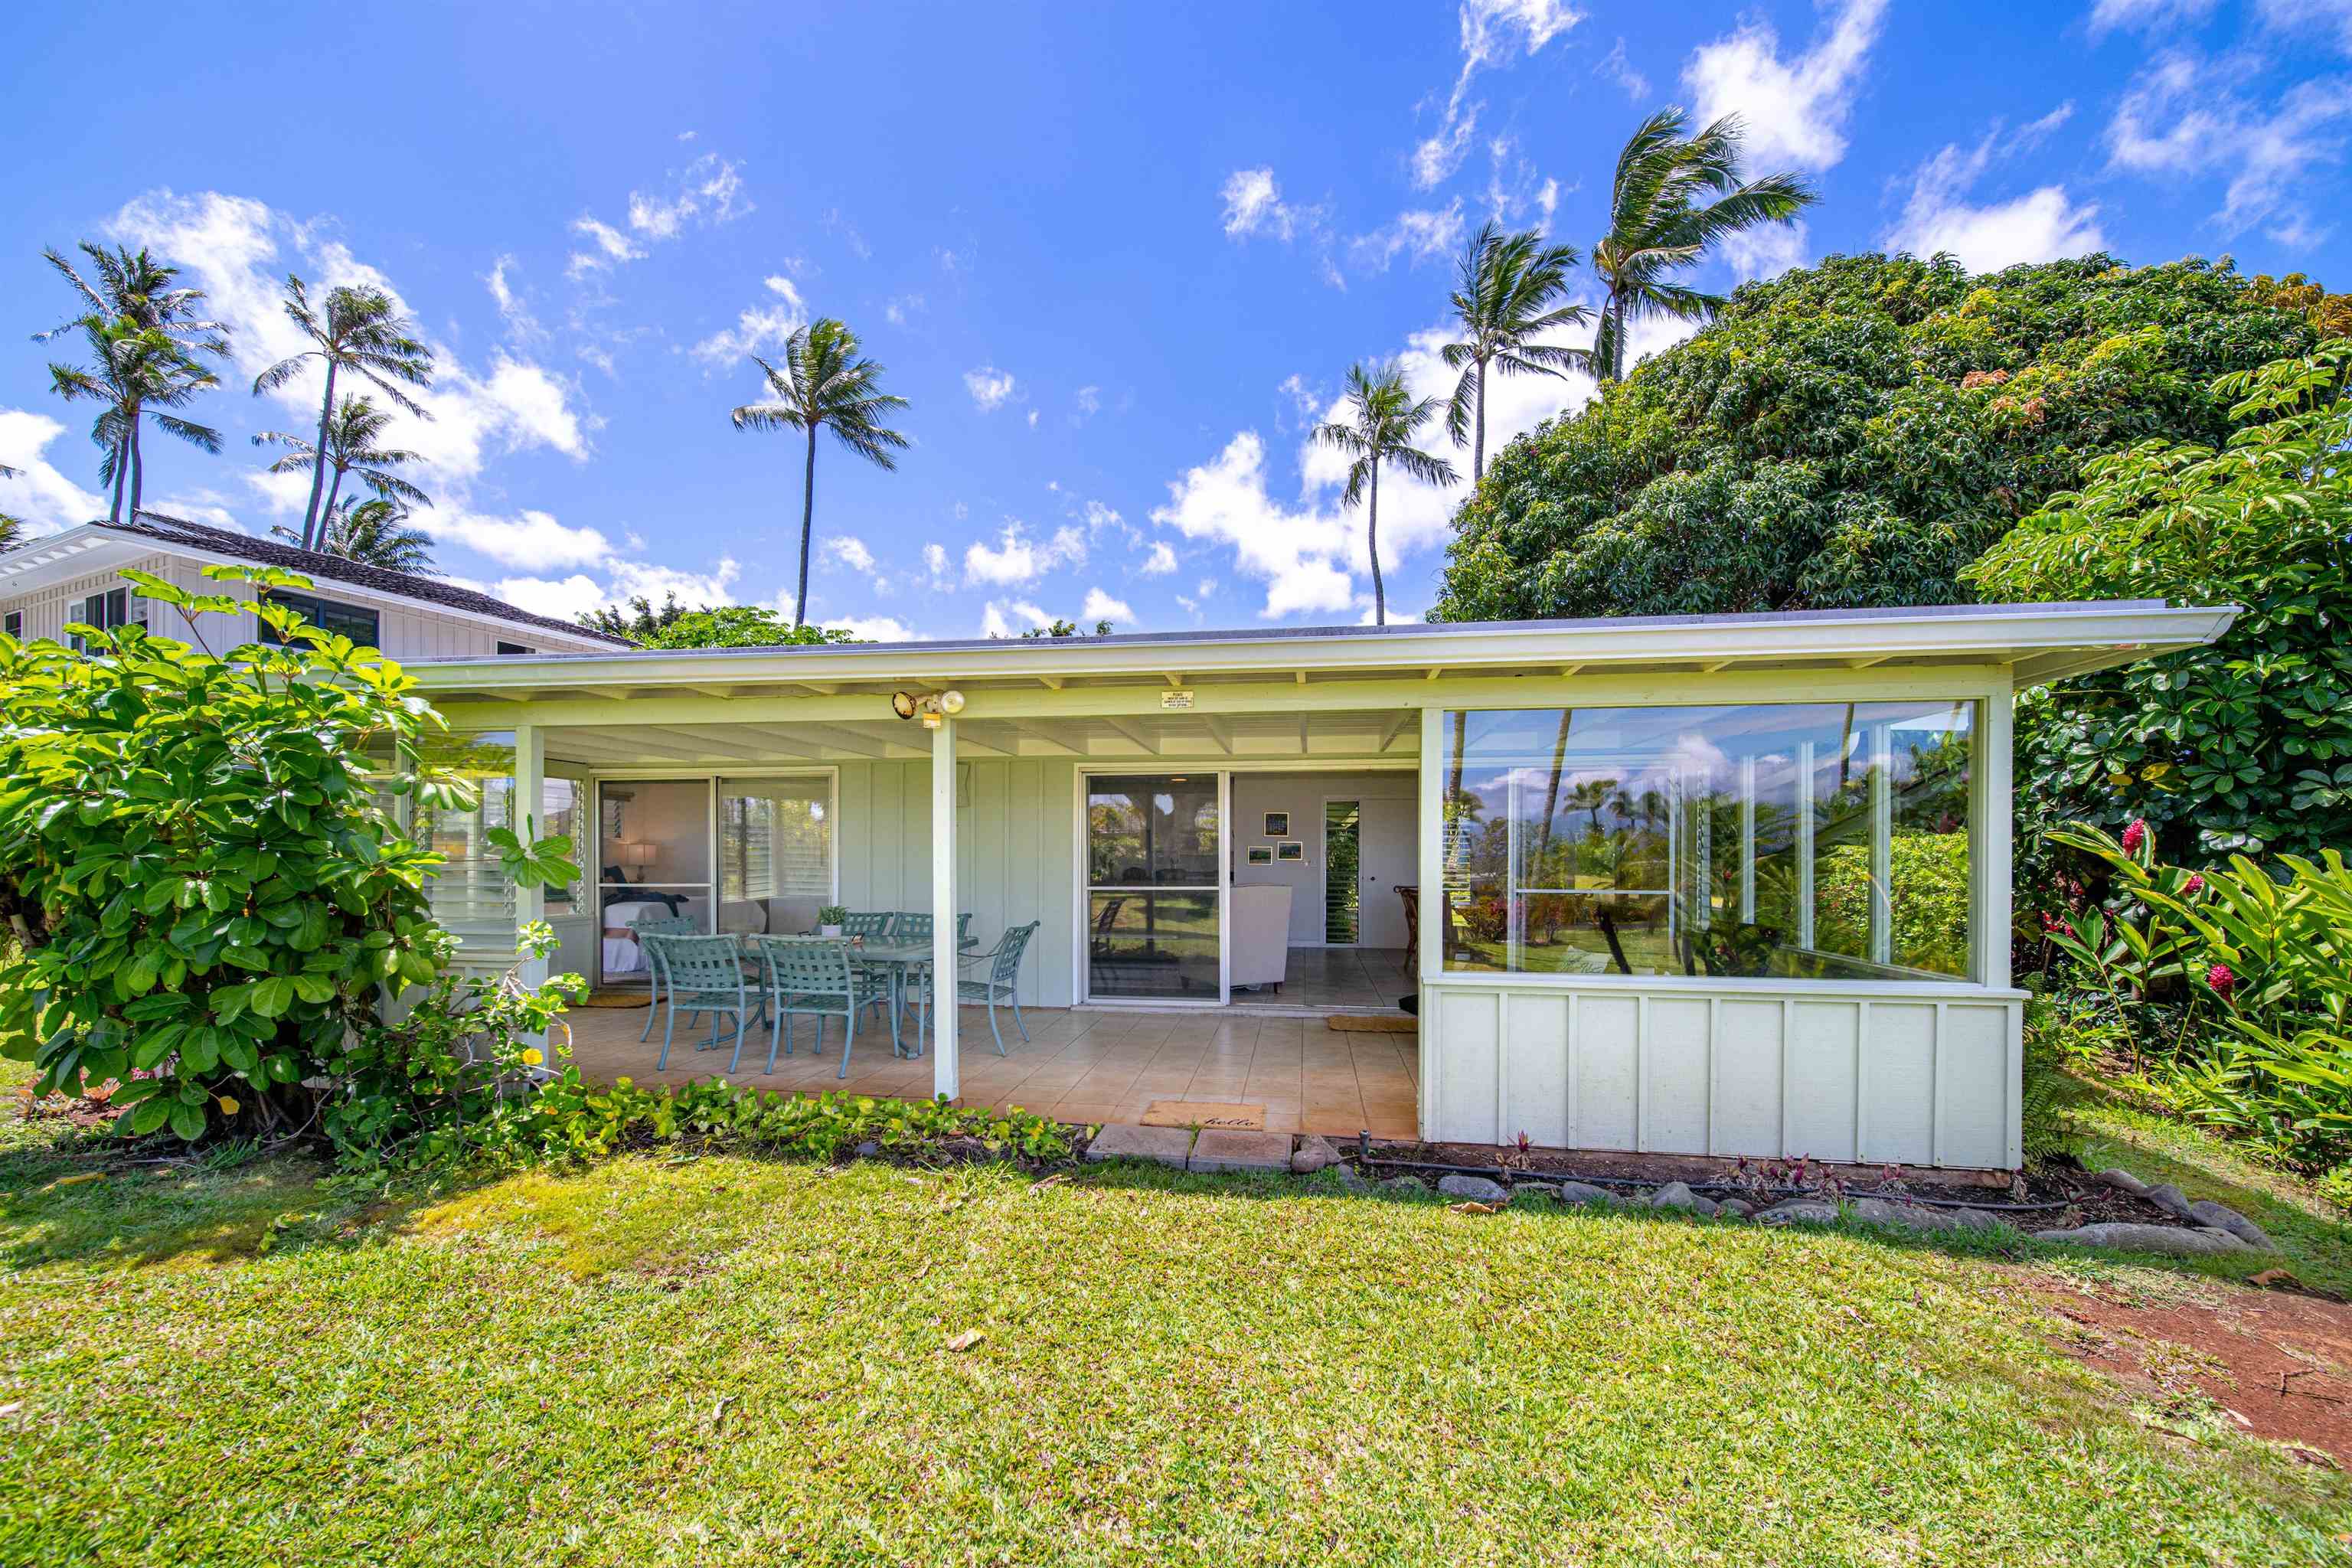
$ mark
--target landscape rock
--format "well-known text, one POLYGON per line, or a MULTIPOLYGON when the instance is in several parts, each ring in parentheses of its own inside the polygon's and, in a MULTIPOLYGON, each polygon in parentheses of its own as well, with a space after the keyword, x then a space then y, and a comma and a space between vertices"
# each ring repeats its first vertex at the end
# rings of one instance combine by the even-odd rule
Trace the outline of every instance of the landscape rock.
POLYGON ((880 1153, 880 1146, 877 1141, 867 1140, 859 1142, 855 1147, 855 1153, 860 1157, 872 1157, 880 1153))
POLYGON ((1593 1184, 1576 1181, 1563 1181, 1558 1187, 1558 1198, 1560 1203, 1575 1205, 1593 1204, 1606 1205, 1614 1204, 1617 1200, 1610 1191, 1593 1184))
POLYGON ((1290 1168, 1295 1173, 1310 1174, 1337 1163, 1339 1157, 1336 1149, 1323 1136, 1311 1134, 1302 1138, 1297 1150, 1291 1156, 1290 1168))
POLYGON ((2108 1222, 2083 1226, 2070 1230, 2047 1230, 2035 1233, 2036 1240, 2072 1245, 2094 1246, 2175 1256, 2203 1256, 2241 1253, 2251 1249, 2246 1243, 2226 1231, 2210 1227, 2188 1228, 2156 1225, 2108 1222))
POLYGON ((1556 1184, 1541 1183, 1525 1183, 1515 1185, 1511 1190, 1510 1200, 1513 1205, 1554 1205, 1559 1202, 1559 1189, 1556 1184))
POLYGON ((2149 1191, 2148 1185, 2131 1173, 2119 1168, 2108 1168, 2096 1173, 2094 1179, 2113 1188, 2137 1197, 2147 1197, 2149 1191))
POLYGON ((1343 1187, 1352 1194, 1361 1194, 1370 1190, 1370 1184, 1365 1177, 1352 1166, 1343 1163, 1332 1168, 1334 1176, 1343 1187))
POLYGON ((2189 1221, 2195 1217, 2189 1201, 2177 1184, 2168 1184, 2148 1187, 2141 1195, 2148 1202, 2178 1218, 2189 1221))
POLYGON ((1973 1222, 1962 1216, 1972 1211, 1958 1211, 1864 1196, 1852 1201, 1849 1207, 1854 1217, 1874 1223, 1892 1225, 1921 1232, 1947 1232, 1968 1228, 1979 1228, 1985 1223, 1979 1215, 1973 1222))
POLYGON ((2260 1226, 2231 1207, 2210 1200, 2200 1200, 2190 1205, 2190 1213, 2202 1226, 2225 1231, 2250 1246, 2263 1251, 2277 1251, 2275 1245, 2260 1226))
POLYGON ((1421 1180, 1413 1176, 1401 1175, 1383 1180, 1377 1184, 1376 1192, 1393 1197, 1422 1196, 1426 1194, 1428 1189, 1421 1180))
POLYGON ((1444 1175, 1439 1182, 1437 1189, 1441 1194, 1457 1198, 1485 1203, 1501 1203, 1508 1201, 1508 1190, 1488 1178, 1454 1173, 1444 1175))
POLYGON ((1758 1225, 1775 1227, 1799 1223, 1825 1225, 1833 1224, 1841 1217, 1837 1204, 1822 1200, 1809 1198, 1791 1198, 1781 1201, 1756 1214, 1753 1217, 1758 1225))
POLYGON ((1714 1201, 1694 1193, 1685 1183, 1675 1182, 1659 1188, 1649 1199, 1651 1207, 1677 1209, 1712 1217, 1717 1211, 1717 1205, 1714 1201))
POLYGON ((1717 1202, 1717 1214, 1720 1218, 1741 1220, 1748 1218, 1754 1212, 1754 1206, 1746 1200, 1736 1198, 1729 1198, 1717 1202))
POLYGON ((1148 1127, 1115 1123, 1103 1126, 1090 1142, 1084 1157, 1090 1163, 1118 1158, 1130 1158, 1154 1162, 1181 1170, 1184 1168, 1193 1138, 1189 1128, 1148 1127))

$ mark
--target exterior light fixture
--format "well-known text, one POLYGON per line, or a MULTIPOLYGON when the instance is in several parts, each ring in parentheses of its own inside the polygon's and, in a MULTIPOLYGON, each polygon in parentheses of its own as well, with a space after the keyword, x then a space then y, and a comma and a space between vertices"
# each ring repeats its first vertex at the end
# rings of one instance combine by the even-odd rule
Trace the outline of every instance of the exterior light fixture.
POLYGON ((962 711, 966 704, 964 697, 959 690, 950 689, 940 693, 936 700, 939 710, 951 717, 962 711))
POLYGON ((909 720, 915 717, 919 708, 918 700, 913 695, 903 690, 894 692, 890 700, 892 710, 901 721, 909 720))

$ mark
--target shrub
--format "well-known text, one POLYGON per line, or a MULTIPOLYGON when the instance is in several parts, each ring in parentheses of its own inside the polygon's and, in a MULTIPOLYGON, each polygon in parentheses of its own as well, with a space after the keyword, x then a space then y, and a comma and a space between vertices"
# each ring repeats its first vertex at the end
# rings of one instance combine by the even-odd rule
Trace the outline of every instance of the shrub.
MULTIPOLYGON (((436 1070, 350 1047, 378 1026, 386 999, 404 986, 434 984, 446 950, 426 906, 424 881, 439 858, 404 837, 378 796, 412 791, 426 805, 470 805, 467 789, 422 770, 416 742, 439 721, 396 664, 266 601, 257 606, 125 573, 150 602, 179 608, 201 635, 207 617, 254 610, 282 641, 214 651, 126 627, 71 626, 82 647, 0 637, 0 905, 15 922, 21 948, 0 970, 0 1031, 40 1069, 37 1089, 74 1093, 114 1080, 124 1131, 196 1139, 215 1127, 252 1135, 309 1126, 318 1107, 305 1083, 359 1070, 404 1077, 411 1100, 436 1070)), ((501 829, 496 845, 518 881, 569 879, 565 840, 528 844, 501 829)), ((291 573, 215 565, 207 577, 268 587, 309 587, 291 573)))

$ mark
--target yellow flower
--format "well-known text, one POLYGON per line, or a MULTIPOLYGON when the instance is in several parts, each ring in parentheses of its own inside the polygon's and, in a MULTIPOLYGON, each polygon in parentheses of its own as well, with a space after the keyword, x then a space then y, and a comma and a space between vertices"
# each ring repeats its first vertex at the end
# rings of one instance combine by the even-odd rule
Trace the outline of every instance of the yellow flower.
POLYGON ((217 1104, 223 1116, 235 1116, 239 1110, 239 1102, 235 1099, 226 1095, 217 1096, 217 1104))
POLYGON ((537 1066, 543 1062, 544 1058, 542 1052, 536 1048, 529 1048, 522 1052, 520 1058, 525 1065, 537 1066))

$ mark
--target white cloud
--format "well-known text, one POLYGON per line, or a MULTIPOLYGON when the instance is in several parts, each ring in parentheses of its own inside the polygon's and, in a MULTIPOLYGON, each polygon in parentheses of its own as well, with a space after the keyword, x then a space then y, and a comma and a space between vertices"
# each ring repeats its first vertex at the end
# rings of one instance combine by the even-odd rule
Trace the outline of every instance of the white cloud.
POLYGON ((594 528, 566 526, 547 511, 528 509, 509 518, 470 512, 445 513, 435 508, 415 513, 415 523, 436 539, 458 543, 507 567, 552 568, 604 565, 613 555, 613 547, 605 535, 594 528))
POLYGON ((646 253, 623 232, 591 216, 584 215, 572 222, 572 230, 587 237, 594 243, 595 249, 572 252, 569 259, 566 275, 576 279, 593 272, 604 270, 616 264, 642 258, 646 253))
POLYGON ((724 223, 754 211, 751 203, 740 199, 742 184, 739 165, 718 158, 717 154, 706 154, 688 164, 667 196, 632 191, 628 202, 630 228, 656 241, 675 239, 690 221, 702 217, 712 223, 724 223))
POLYGON ((1017 636, 1021 630, 1050 627, 1055 618, 1034 604, 1018 601, 1002 604, 992 600, 984 604, 982 628, 982 635, 993 637, 1009 637, 1017 636))
POLYGON ((889 643, 911 642, 928 639, 903 622, 889 616, 868 616, 824 617, 821 623, 827 627, 846 630, 856 640, 889 643))
POLYGON ((2181 26, 2200 22, 2212 11, 2217 0, 2095 0, 2087 26, 2094 38, 2119 29, 2140 31, 2181 26))
POLYGON ((739 602, 731 588, 741 574, 739 563, 723 557, 709 573, 700 573, 636 562, 607 562, 607 579, 603 584, 583 572, 562 577, 518 576, 500 579, 489 587, 496 595, 531 612, 567 620, 605 606, 620 607, 639 596, 658 606, 673 595, 687 605, 724 605, 739 602))
POLYGON ((1112 596, 1098 585, 1089 588, 1082 605, 1079 620, 1089 630, 1095 623, 1107 620, 1116 623, 1134 621, 1134 612, 1127 603, 1112 596))
POLYGON ((2343 145, 2334 128, 2352 109, 2352 78, 2322 78, 2297 82, 2269 107, 2252 101, 2240 91, 2254 65, 2244 58, 2208 61, 2179 49, 2160 55, 2123 96, 2106 133, 2113 165, 2145 174, 2186 175, 2228 174, 2223 205, 2211 220, 2228 235, 2267 222, 2273 235, 2313 238, 2308 206, 2293 194, 2307 187, 2306 170, 2339 160, 2343 145))
POLYGON ((730 367, 747 356, 778 349, 807 319, 806 307, 794 283, 780 273, 763 279, 763 285, 775 302, 754 304, 740 311, 733 327, 721 330, 695 343, 689 352, 705 364, 707 374, 730 367))
POLYGON ((977 540, 967 548, 964 556, 965 581, 1004 586, 1016 586, 1031 583, 1047 572, 1065 564, 1082 565, 1088 556, 1086 534, 1076 527, 1061 527, 1045 542, 1033 541, 1021 521, 1011 520, 1001 529, 997 547, 977 540))
POLYGON ((1610 52, 1594 67, 1594 74, 1605 77, 1623 89, 1633 101, 1640 103, 1651 98, 1651 85, 1647 78, 1631 64, 1623 39, 1621 36, 1610 52))
POLYGON ((1583 15, 1561 0, 1465 0, 1457 9, 1462 65, 1443 108, 1437 131, 1417 145, 1409 163, 1414 184, 1422 189, 1433 189, 1458 168, 1474 135, 1482 103, 1467 98, 1473 80, 1478 70, 1506 63, 1515 52, 1533 57, 1556 37, 1580 22, 1583 15))
POLYGON ((2008 146, 1996 151, 1997 128, 1969 153, 1949 144, 1918 166, 1902 217, 1885 237, 1888 247, 1925 257, 1948 252, 1974 272, 1992 272, 2015 265, 2095 253, 2105 246, 2095 205, 2074 203, 2061 184, 2047 184, 2005 202, 1975 205, 1965 198, 1996 157, 2036 145, 2071 114, 2071 105, 2025 127, 2008 146))
POLYGON ((932 587, 936 589, 943 589, 952 585, 949 579, 950 564, 949 553, 943 545, 934 542, 926 543, 922 549, 922 559, 932 587))
POLYGON ((819 556, 859 573, 872 573, 877 565, 876 558, 868 546, 859 538, 849 534, 827 537, 819 546, 819 556))
POLYGON ((1857 84, 1884 14, 1886 0, 1841 0, 1827 33, 1807 52, 1785 62, 1780 57, 1779 37, 1768 20, 1751 16, 1730 35, 1696 49, 1684 68, 1683 81, 1696 98, 1702 121, 1736 112, 1747 125, 1746 151, 1753 166, 1769 170, 1785 164, 1823 170, 1841 161, 1847 146, 1843 132, 1857 95, 1857 84))
POLYGON ((892 298, 885 306, 885 319, 892 325, 904 326, 912 314, 922 311, 926 307, 925 297, 919 292, 892 298))
POLYGON ((1742 280, 1773 279, 1806 259, 1810 253, 1810 237, 1806 222, 1800 220, 1789 225, 1769 225, 1727 235, 1723 246, 1724 258, 1736 277, 1742 280))
POLYGON ((994 411, 1013 396, 1016 390, 1015 379, 1012 374, 991 366, 982 366, 964 373, 963 381, 977 407, 983 412, 994 411))
POLYGON ((1286 241, 1293 237, 1296 214, 1280 200, 1277 184, 1270 166, 1234 171, 1220 192, 1223 200, 1223 232, 1230 238, 1242 238, 1265 233, 1286 241))
POLYGON ((1467 229, 1462 199, 1456 196, 1444 209, 1404 211, 1388 226, 1351 241, 1350 255, 1359 266, 1383 270, 1400 252, 1407 253, 1413 263, 1451 258, 1460 247, 1467 229))
MULTIPOLYGON (((0 510, 26 523, 28 534, 38 536, 105 517, 109 500, 80 487, 47 460, 44 449, 67 428, 60 421, 34 411, 0 408, 0 464, 20 471, 11 476, 0 476, 0 510)), ((99 454, 92 447, 88 460, 94 476, 99 454)))
POLYGON ((2352 54, 2352 0, 2259 0, 2257 10, 2265 26, 2285 32, 2333 29, 2339 49, 2352 54))
POLYGON ((1149 556, 1138 570, 1147 575, 1173 574, 1179 568, 1179 561, 1171 547, 1164 541, 1154 541, 1149 556))
POLYGON ((1086 385, 1078 388, 1074 395, 1076 412, 1073 418, 1075 422, 1083 423, 1099 411, 1101 405, 1100 388, 1095 385, 1086 385))
POLYGON ((542 330, 509 281, 509 272, 519 265, 511 254, 499 256, 484 281, 510 332, 519 341, 535 340, 544 336, 542 330))

